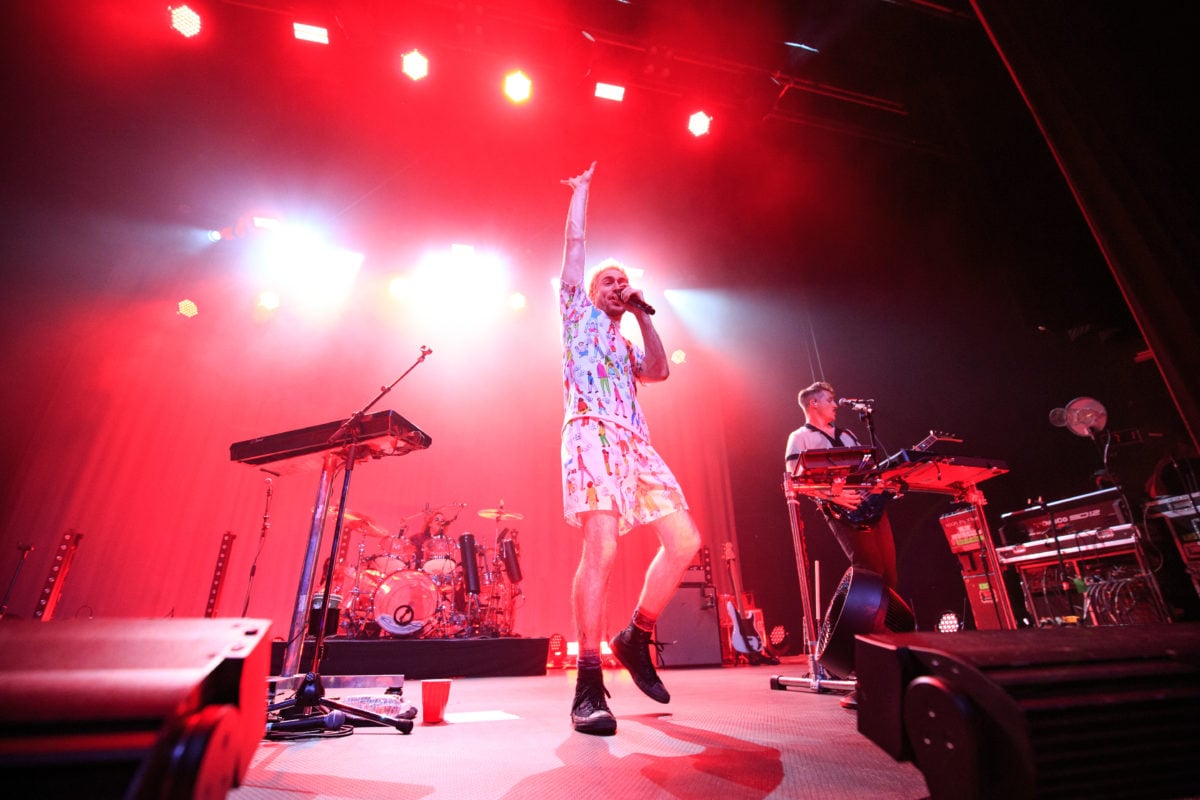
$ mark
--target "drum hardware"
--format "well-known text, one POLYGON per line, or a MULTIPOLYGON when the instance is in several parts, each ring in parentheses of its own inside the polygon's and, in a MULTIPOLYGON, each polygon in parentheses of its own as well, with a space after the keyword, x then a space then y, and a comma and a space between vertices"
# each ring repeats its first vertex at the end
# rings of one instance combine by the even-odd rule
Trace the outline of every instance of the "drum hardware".
POLYGON ((477 545, 474 535, 470 533, 465 533, 459 536, 459 548, 462 560, 462 573, 465 592, 466 635, 471 636, 478 635, 480 624, 480 577, 477 556, 477 545))

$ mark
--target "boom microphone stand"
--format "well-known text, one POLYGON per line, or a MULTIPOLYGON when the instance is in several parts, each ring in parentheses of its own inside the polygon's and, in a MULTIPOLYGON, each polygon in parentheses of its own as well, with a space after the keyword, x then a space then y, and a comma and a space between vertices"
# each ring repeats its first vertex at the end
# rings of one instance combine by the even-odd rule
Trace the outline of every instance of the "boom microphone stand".
MULTIPOLYGON (((323 590, 313 652, 312 669, 302 676, 293 698, 269 705, 268 710, 290 718, 276 729, 292 732, 302 730, 320 731, 340 728, 346 714, 393 727, 403 733, 412 733, 413 720, 387 716, 328 699, 320 672, 320 666, 324 656, 325 628, 324 620, 329 604, 336 559, 331 556, 326 565, 323 590)), ((348 492, 358 452, 362 420, 372 407, 429 355, 433 352, 422 345, 417 361, 391 384, 383 387, 369 403, 346 420, 330 438, 329 443, 348 441, 344 448, 344 474, 331 547, 331 554, 337 554, 343 528, 348 492)), ((328 479, 334 454, 329 454, 323 471, 319 498, 314 514, 314 531, 318 530, 318 519, 324 516, 328 490, 328 479)), ((310 545, 297 606, 307 609, 307 592, 316 555, 313 543, 319 536, 310 537, 310 545)), ((303 639, 303 618, 298 631, 295 616, 285 663, 292 644, 303 639)))

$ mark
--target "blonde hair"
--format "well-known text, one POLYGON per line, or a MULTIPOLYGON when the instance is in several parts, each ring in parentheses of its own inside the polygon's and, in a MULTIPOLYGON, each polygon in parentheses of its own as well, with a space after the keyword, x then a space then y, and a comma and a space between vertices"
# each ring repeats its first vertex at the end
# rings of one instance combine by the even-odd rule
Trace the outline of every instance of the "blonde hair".
POLYGON ((615 259, 609 258, 602 261, 589 270, 585 283, 587 287, 587 293, 590 300, 595 301, 596 284, 601 274, 608 270, 614 270, 618 271, 628 280, 628 274, 624 265, 615 259))
POLYGON ((806 410, 809 401, 816 395, 821 392, 828 392, 832 397, 835 393, 833 387, 829 382, 817 381, 799 392, 798 399, 799 405, 806 410))

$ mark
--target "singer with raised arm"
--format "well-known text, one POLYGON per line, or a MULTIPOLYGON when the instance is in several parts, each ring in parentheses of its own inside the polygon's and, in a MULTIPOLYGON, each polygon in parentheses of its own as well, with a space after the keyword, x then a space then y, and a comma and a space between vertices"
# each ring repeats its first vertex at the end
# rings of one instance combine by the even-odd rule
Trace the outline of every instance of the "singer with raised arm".
POLYGON ((572 586, 572 604, 579 641, 578 669, 571 718, 575 731, 596 735, 612 735, 618 724, 608 705, 601 664, 601 647, 607 591, 620 537, 638 525, 651 525, 661 543, 648 568, 631 622, 610 641, 611 650, 643 693, 663 704, 671 697, 657 674, 649 651, 655 623, 702 543, 677 480, 650 443, 650 434, 637 397, 638 385, 666 380, 670 371, 665 349, 651 319, 654 312, 638 289, 631 289, 625 269, 615 261, 604 261, 592 269, 585 284, 585 240, 587 204, 595 163, 578 176, 561 181, 572 190, 567 217, 560 290, 565 413, 562 430, 562 477, 565 521, 582 530, 582 552, 572 586), (621 334, 620 323, 625 312, 634 314, 644 345, 638 348, 621 334))
MULTIPOLYGON (((826 496, 813 498, 821 510, 834 536, 853 567, 868 570, 881 576, 885 587, 894 589, 897 584, 897 570, 894 538, 883 495, 874 495, 866 500, 861 490, 844 486, 832 486, 826 496)), ((805 416, 805 423, 788 436, 785 457, 785 470, 793 474, 801 453, 808 450, 859 446, 860 442, 852 431, 835 425, 838 409, 844 407, 861 412, 870 410, 871 401, 854 399, 838 399, 831 384, 822 381, 814 383, 799 392, 798 402, 805 416)), ((856 708, 856 694, 852 693, 841 701, 848 708, 856 708)))

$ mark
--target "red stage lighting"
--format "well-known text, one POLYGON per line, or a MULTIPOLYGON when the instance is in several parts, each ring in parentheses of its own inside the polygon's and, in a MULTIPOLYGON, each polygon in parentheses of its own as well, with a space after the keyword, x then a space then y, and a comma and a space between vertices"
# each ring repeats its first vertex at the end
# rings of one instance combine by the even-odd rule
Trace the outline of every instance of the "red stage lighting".
POLYGON ((190 38, 199 34, 201 30, 201 19, 199 14, 186 5, 175 7, 168 7, 171 21, 171 27, 185 37, 190 38))
POLYGON ((597 82, 595 88, 595 97, 603 99, 612 100, 618 102, 623 101, 625 91, 625 87, 619 85, 597 82))
POLYGON ((519 70, 506 75, 504 82, 504 93, 515 103, 521 103, 527 101, 531 97, 532 89, 532 82, 524 73, 519 70))
POLYGON ((298 22, 293 22, 294 37, 298 40, 307 41, 322 44, 329 44, 329 34, 327 28, 319 26, 306 24, 298 22))
POLYGON ((427 76, 429 64, 427 58, 416 49, 414 49, 402 56, 402 72, 414 81, 420 80, 427 76))
POLYGON ((689 116, 688 129, 694 136, 699 137, 709 133, 712 121, 712 117, 703 111, 698 111, 689 116))

